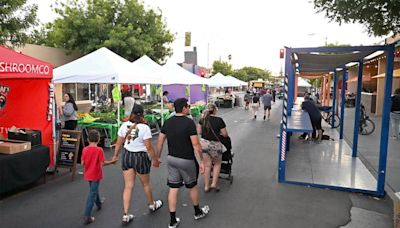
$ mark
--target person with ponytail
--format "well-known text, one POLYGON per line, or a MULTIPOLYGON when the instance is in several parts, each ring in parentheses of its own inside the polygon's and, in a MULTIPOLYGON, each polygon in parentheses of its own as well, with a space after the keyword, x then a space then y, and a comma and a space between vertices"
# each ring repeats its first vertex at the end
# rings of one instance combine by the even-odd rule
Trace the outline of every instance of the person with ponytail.
POLYGON ((159 167, 160 163, 159 158, 155 153, 151 142, 152 138, 151 131, 144 118, 144 110, 142 106, 135 104, 128 121, 122 124, 118 132, 118 136, 114 151, 114 155, 112 159, 112 163, 117 163, 121 146, 123 151, 121 160, 124 180, 123 201, 123 209, 122 224, 128 224, 133 220, 134 216, 133 214, 129 214, 130 203, 136 177, 138 176, 143 187, 147 200, 149 211, 154 212, 160 209, 163 205, 163 200, 154 200, 152 193, 152 188, 150 182, 150 172, 151 166, 155 167, 159 167))
POLYGON ((217 107, 213 104, 208 104, 206 109, 202 117, 199 122, 198 133, 201 134, 201 138, 200 142, 202 147, 204 163, 205 164, 204 179, 205 184, 204 189, 205 192, 209 192, 211 190, 219 191, 218 182, 219 173, 221 168, 222 155, 224 147, 221 142, 221 137, 227 138, 228 134, 225 123, 223 119, 217 116, 217 107), (213 167, 213 177, 211 185, 210 180, 211 167, 213 167))
POLYGON ((62 117, 64 124, 64 129, 69 130, 75 130, 77 126, 77 114, 78 108, 73 97, 70 93, 65 93, 63 99, 65 103, 59 111, 60 115, 62 115, 62 117))

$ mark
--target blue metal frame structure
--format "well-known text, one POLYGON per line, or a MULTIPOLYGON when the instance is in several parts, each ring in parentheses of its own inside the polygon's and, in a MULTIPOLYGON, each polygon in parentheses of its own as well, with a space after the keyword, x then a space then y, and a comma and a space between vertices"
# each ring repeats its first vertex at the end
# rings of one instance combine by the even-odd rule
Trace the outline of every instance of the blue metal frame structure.
POLYGON ((363 67, 363 63, 364 62, 360 61, 358 67, 357 90, 355 108, 355 120, 354 125, 353 140, 352 157, 357 157, 358 140, 359 130, 360 117, 361 95, 362 85, 363 67))
MULTIPOLYGON (((286 54, 285 61, 285 80, 288 84, 284 90, 284 106, 282 112, 282 119, 280 132, 281 134, 279 146, 279 156, 278 181, 293 184, 348 191, 369 194, 381 197, 385 195, 384 187, 385 185, 386 170, 388 143, 388 136, 390 108, 390 102, 393 78, 393 65, 395 44, 379 46, 362 46, 340 47, 291 48, 285 47, 286 54), (337 186, 322 185, 318 184, 293 181, 287 181, 285 177, 287 144, 288 137, 286 137, 287 117, 291 115, 291 111, 294 101, 295 71, 295 65, 294 54, 299 53, 351 53, 360 52, 373 53, 384 49, 387 58, 385 83, 384 108, 382 118, 382 127, 380 139, 379 171, 376 191, 372 191, 363 189, 348 188, 337 186), (285 95, 287 100, 285 102, 285 95)), ((344 112, 345 94, 347 75, 346 66, 338 66, 328 70, 334 72, 334 94, 332 115, 334 119, 337 103, 336 95, 337 91, 338 79, 337 67, 342 69, 341 115, 340 132, 340 138, 343 139, 344 112)), ((361 93, 362 71, 364 57, 361 59, 354 60, 353 62, 359 62, 355 120, 354 129, 353 157, 357 156, 358 138, 358 124, 360 116, 361 93)), ((332 125, 335 123, 333 118, 332 125)), ((297 67, 301 69, 302 66, 297 67)))
POLYGON ((333 75, 334 83, 333 100, 332 111, 332 115, 331 128, 334 128, 336 111, 337 101, 337 91, 338 81, 337 72, 335 69, 333 75))
POLYGON ((344 133, 344 119, 345 101, 345 95, 347 76, 347 71, 346 66, 343 66, 342 75, 342 80, 341 93, 341 97, 340 120, 340 134, 339 138, 342 139, 343 139, 344 133))

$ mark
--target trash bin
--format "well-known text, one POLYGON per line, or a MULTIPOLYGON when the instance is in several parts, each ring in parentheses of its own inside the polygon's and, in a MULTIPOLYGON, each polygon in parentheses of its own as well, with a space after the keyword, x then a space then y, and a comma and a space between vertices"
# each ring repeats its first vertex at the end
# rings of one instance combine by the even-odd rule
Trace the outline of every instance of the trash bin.
POLYGON ((232 100, 224 99, 223 107, 226 108, 232 108, 232 100))

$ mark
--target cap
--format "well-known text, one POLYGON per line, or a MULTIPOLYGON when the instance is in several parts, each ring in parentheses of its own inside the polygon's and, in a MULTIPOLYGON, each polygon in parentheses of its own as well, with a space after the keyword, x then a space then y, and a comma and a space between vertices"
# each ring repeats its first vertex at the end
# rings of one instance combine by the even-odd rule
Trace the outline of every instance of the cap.
POLYGON ((144 110, 143 106, 136 104, 135 104, 132 110, 132 113, 136 115, 143 115, 144 111, 144 110))

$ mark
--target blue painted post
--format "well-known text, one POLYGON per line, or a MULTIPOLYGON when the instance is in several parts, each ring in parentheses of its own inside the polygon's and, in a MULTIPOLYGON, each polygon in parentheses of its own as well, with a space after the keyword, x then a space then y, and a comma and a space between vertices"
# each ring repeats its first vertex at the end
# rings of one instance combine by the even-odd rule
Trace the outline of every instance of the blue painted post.
POLYGON ((343 139, 344 123, 344 118, 345 100, 345 90, 347 77, 346 66, 343 66, 342 75, 342 80, 341 97, 341 105, 340 126, 340 139, 343 139))
POLYGON ((379 168, 377 190, 378 195, 382 196, 385 194, 384 191, 386 171, 387 156, 388 144, 389 124, 390 118, 391 100, 393 77, 393 73, 394 51, 395 49, 394 44, 386 46, 386 67, 385 88, 384 99, 382 120, 381 129, 380 145, 379 168))
POLYGON ((286 49, 285 58, 285 73, 288 77, 288 90, 286 91, 288 96, 287 105, 288 116, 291 116, 291 112, 293 105, 294 94, 295 76, 293 66, 291 59, 291 55, 292 55, 291 49, 286 49))
POLYGON ((361 61, 359 62, 358 71, 357 91, 356 95, 355 114, 354 130, 353 135, 353 144, 352 157, 357 157, 358 142, 359 124, 360 118, 361 94, 362 86, 363 66, 363 62, 361 61))
POLYGON ((332 121, 331 128, 334 128, 335 120, 336 111, 337 99, 337 92, 338 80, 337 71, 335 70, 333 75, 334 79, 333 97, 332 114, 332 121))
POLYGON ((279 182, 283 182, 285 181, 286 159, 286 154, 287 148, 288 138, 286 130, 287 125, 288 107, 289 88, 288 87, 289 82, 288 75, 290 70, 291 64, 290 58, 291 52, 289 48, 285 48, 285 66, 284 89, 284 93, 282 109, 282 120, 280 126, 280 141, 279 146, 278 169, 278 180, 279 182))

